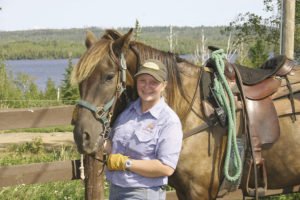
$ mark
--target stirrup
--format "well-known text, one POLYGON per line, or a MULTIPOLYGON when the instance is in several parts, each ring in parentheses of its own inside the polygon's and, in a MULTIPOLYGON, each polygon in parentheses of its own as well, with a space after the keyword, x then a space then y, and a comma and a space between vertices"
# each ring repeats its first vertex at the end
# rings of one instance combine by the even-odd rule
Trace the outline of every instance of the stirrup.
POLYGON ((263 181, 262 186, 257 185, 257 188, 250 188, 249 186, 250 176, 253 165, 253 159, 251 159, 250 162, 248 176, 247 175, 246 189, 249 196, 255 197, 257 192, 259 198, 260 197, 264 197, 266 193, 267 189, 267 177, 266 170, 265 166, 264 159, 260 159, 262 160, 254 166, 257 168, 257 176, 261 177, 258 180, 258 177, 253 177, 258 181, 262 179, 263 181), (262 176, 259 176, 260 175, 262 176))

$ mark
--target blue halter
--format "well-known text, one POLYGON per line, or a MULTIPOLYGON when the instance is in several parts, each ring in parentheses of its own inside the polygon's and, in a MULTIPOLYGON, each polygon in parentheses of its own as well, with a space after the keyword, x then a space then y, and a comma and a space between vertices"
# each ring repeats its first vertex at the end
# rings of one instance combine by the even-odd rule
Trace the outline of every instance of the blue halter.
POLYGON ((91 111, 95 114, 95 117, 96 119, 101 121, 101 123, 105 124, 110 122, 110 117, 111 117, 109 112, 111 107, 113 106, 115 99, 115 97, 114 97, 102 107, 97 107, 88 102, 83 100, 79 100, 77 103, 77 105, 81 105, 80 106, 85 108, 91 111))

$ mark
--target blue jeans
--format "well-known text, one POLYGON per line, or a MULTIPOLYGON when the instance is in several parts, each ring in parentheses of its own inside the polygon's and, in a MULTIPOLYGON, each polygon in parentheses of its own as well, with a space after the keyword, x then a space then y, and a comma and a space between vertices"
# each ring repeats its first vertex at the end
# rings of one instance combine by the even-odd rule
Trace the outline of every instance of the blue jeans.
POLYGON ((110 187, 110 191, 109 200, 165 200, 166 198, 166 192, 164 188, 163 187, 159 187, 141 188, 124 188, 111 184, 110 187))

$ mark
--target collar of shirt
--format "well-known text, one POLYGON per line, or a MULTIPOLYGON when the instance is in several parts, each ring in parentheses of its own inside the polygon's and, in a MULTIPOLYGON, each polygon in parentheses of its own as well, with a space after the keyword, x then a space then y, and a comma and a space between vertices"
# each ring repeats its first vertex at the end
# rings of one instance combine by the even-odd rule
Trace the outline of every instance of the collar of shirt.
POLYGON ((162 97, 161 97, 158 103, 157 103, 150 109, 146 112, 145 113, 141 113, 141 102, 140 98, 139 98, 134 102, 132 107, 130 108, 133 109, 140 115, 142 115, 146 113, 150 113, 154 118, 158 119, 162 109, 163 109, 166 103, 165 102, 164 98, 162 97))

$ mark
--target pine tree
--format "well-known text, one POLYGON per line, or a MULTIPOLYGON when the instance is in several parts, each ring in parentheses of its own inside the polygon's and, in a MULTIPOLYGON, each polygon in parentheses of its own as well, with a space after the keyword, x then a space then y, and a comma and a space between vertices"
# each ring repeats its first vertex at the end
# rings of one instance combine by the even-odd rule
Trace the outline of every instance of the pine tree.
POLYGON ((64 79, 62 84, 61 87, 61 92, 62 100, 64 104, 73 104, 78 98, 79 100, 79 92, 78 87, 74 86, 71 85, 70 80, 71 73, 73 69, 73 67, 71 55, 69 55, 68 64, 68 68, 67 66, 66 71, 64 75, 64 79))
POLYGON ((47 81, 47 85, 46 90, 44 96, 45 99, 48 100, 55 100, 57 96, 57 92, 56 87, 54 82, 50 77, 47 81))

